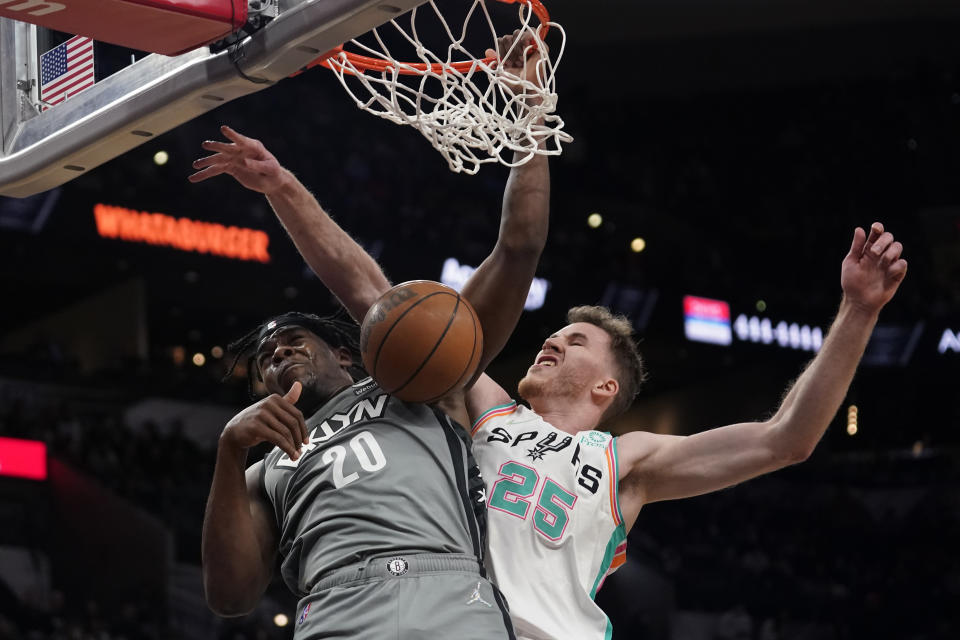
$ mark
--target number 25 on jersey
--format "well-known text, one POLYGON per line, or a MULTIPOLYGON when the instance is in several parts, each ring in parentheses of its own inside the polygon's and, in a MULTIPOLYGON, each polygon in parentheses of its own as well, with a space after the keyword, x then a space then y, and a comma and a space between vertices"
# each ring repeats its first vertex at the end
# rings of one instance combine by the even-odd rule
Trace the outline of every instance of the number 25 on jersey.
POLYGON ((503 463, 499 471, 500 478, 493 485, 488 504, 489 508, 499 510, 524 520, 530 515, 531 499, 537 493, 536 506, 532 514, 534 528, 543 536, 553 541, 560 540, 569 521, 569 515, 578 497, 568 491, 547 476, 542 483, 538 472, 533 468, 515 461, 503 463))

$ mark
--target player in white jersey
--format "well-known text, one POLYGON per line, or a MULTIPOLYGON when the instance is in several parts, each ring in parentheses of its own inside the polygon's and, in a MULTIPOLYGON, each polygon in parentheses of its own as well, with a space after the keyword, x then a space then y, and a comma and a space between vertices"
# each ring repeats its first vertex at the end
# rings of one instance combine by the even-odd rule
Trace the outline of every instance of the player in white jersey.
POLYGON ((825 431, 844 398, 881 308, 891 299, 907 272, 901 244, 875 222, 868 235, 859 227, 841 269, 842 303, 821 350, 793 385, 775 415, 767 421, 730 425, 684 437, 636 431, 614 438, 593 429, 629 407, 645 374, 628 321, 601 307, 577 307, 568 312, 568 325, 548 338, 517 389, 531 409, 515 405, 506 391, 485 375, 467 394, 467 406, 473 420, 474 453, 488 489, 488 567, 509 602, 518 638, 589 640, 610 638, 613 630, 606 617, 592 600, 604 577, 622 563, 625 537, 645 503, 692 496, 718 490, 806 459, 825 431))
POLYGON ((625 562, 626 530, 618 501, 616 440, 606 433, 590 430, 569 434, 554 427, 529 408, 512 402, 494 407, 479 417, 472 429, 475 455, 487 488, 488 520, 498 524, 488 529, 488 549, 496 553, 496 558, 488 558, 488 565, 498 584, 510 585, 509 601, 518 637, 604 638, 609 626, 606 616, 592 601, 606 576, 625 562))

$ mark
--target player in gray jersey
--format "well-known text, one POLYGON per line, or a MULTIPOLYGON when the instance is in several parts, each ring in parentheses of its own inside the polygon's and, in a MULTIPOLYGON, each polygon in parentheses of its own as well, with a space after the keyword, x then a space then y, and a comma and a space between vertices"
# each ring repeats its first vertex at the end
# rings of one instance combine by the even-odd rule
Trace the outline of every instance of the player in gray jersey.
MULTIPOLYGON (((482 484, 462 426, 469 423, 462 390, 441 400, 435 408, 402 402, 384 393, 370 378, 354 382, 355 334, 333 321, 295 312, 272 319, 247 337, 240 348, 256 347, 251 365, 270 394, 233 417, 220 436, 213 482, 205 514, 202 555, 206 597, 212 609, 225 616, 251 612, 268 585, 279 553, 282 577, 299 598, 294 637, 298 640, 333 637, 407 640, 421 638, 514 638, 503 598, 483 574, 485 504, 482 484), (264 459, 246 468, 248 449, 265 441, 276 446, 264 459)), ((227 173, 250 189, 264 193, 308 263, 358 321, 358 302, 377 298, 386 282, 379 269, 365 273, 339 268, 341 258, 365 252, 330 219, 306 188, 258 142, 224 127, 222 131, 231 142, 207 142, 202 146, 215 154, 196 162, 192 182, 227 173)), ((463 290, 480 317, 485 339, 480 370, 502 349, 520 314, 546 238, 549 184, 546 158, 538 155, 523 166, 513 168, 506 187, 498 243, 463 290)), ((536 59, 528 58, 529 71, 534 74, 536 59)), ((522 59, 503 64, 522 66, 522 59)))

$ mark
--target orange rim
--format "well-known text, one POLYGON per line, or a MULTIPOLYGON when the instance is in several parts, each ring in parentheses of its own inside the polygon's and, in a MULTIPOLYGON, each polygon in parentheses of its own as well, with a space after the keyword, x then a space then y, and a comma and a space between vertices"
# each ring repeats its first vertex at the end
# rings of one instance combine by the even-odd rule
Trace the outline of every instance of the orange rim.
MULTIPOLYGON (((304 70, 312 68, 319 65, 331 69, 329 58, 343 54, 353 67, 363 72, 370 71, 382 72, 394 68, 394 62, 353 53, 344 49, 344 44, 331 50, 326 52, 310 63, 302 70, 295 73, 290 77, 298 75, 304 70)), ((467 72, 479 62, 491 65, 496 61, 496 57, 488 57, 478 60, 472 60, 449 63, 397 63, 401 66, 398 73, 402 75, 419 75, 427 71, 442 73, 446 68, 451 68, 459 72, 467 72)), ((540 22, 538 34, 541 39, 545 38, 549 30, 550 17, 541 0, 496 0, 506 4, 520 3, 529 5, 540 22)), ((352 71, 344 69, 345 73, 354 74, 352 71)))

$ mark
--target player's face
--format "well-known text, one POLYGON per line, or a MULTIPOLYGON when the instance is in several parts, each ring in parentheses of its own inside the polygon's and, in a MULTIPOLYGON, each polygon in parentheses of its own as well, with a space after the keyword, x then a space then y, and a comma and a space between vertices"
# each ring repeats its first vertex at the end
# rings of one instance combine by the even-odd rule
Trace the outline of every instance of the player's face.
POLYGON ((352 380, 344 367, 350 364, 349 356, 343 350, 331 348, 326 342, 307 329, 295 326, 285 326, 267 335, 260 343, 255 355, 255 362, 265 386, 270 393, 285 394, 296 381, 300 381, 305 394, 325 399, 352 380))
POLYGON ((613 377, 613 359, 610 350, 610 337, 604 330, 590 323, 574 323, 551 335, 544 343, 524 378, 520 381, 518 389, 521 396, 529 401, 534 396, 554 395, 581 396, 588 397, 593 386, 599 382, 613 377))

